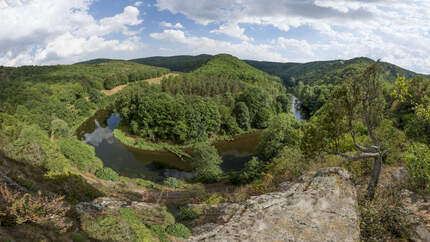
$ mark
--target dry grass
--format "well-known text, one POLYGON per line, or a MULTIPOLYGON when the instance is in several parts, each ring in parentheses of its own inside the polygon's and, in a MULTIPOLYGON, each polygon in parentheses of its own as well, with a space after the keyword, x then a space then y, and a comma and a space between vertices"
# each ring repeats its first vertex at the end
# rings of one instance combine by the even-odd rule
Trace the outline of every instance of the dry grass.
POLYGON ((64 204, 63 197, 55 195, 49 196, 43 195, 40 191, 36 194, 24 193, 13 191, 3 184, 0 188, 0 194, 2 198, 0 209, 0 217, 2 217, 2 224, 22 224, 30 222, 44 226, 51 225, 55 227, 62 227, 61 225, 54 223, 54 218, 58 218, 58 223, 62 224, 66 215, 70 208, 64 204))

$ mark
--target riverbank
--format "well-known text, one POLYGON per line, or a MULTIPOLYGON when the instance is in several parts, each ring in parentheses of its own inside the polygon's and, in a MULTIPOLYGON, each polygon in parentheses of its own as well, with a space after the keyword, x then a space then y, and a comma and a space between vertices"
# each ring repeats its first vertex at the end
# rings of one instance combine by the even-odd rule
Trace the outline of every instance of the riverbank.
MULTIPOLYGON (((142 138, 138 138, 132 137, 128 135, 119 129, 115 129, 113 132, 115 138, 119 141, 125 145, 138 149, 145 151, 145 150, 152 151, 167 151, 172 153, 182 159, 187 158, 191 158, 191 154, 192 148, 195 144, 194 143, 185 145, 174 145, 166 143, 156 143, 150 142, 142 138)), ((263 130, 251 129, 253 130, 246 131, 240 134, 234 136, 228 135, 217 135, 212 137, 207 140, 207 142, 214 145, 219 142, 225 141, 226 142, 232 141, 244 135, 255 133, 261 133, 263 130)))

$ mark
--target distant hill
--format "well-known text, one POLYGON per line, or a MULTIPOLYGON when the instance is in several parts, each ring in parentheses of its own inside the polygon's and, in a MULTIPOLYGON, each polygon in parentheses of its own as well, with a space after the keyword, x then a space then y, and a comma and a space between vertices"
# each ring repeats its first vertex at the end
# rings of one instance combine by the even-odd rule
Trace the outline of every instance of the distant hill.
POLYGON ((166 57, 160 57, 160 56, 144 58, 129 60, 137 63, 167 68, 173 71, 182 72, 190 72, 202 66, 208 62, 213 56, 204 54, 200 55, 194 56, 189 55, 185 55, 166 57))
MULTIPOLYGON (((245 61, 254 67, 273 75, 279 76, 283 80, 286 85, 291 87, 296 85, 301 80, 304 84, 325 83, 337 84, 341 82, 347 74, 355 73, 366 68, 370 64, 374 62, 372 59, 364 57, 354 58, 355 59, 345 60, 319 61, 300 64, 301 63, 289 63, 267 62, 248 60, 245 61)), ((407 70, 390 63, 382 62, 383 68, 383 75, 385 79, 391 82, 395 81, 398 75, 410 78, 418 74, 414 72, 407 70)))
POLYGON ((97 59, 87 60, 89 61, 84 61, 76 63, 74 64, 99 64, 103 63, 117 60, 118 61, 120 60, 114 59, 98 58, 97 59))
MULTIPOLYGON (((358 72, 362 70, 368 65, 375 61, 365 57, 359 57, 348 60, 319 61, 304 63, 287 63, 247 60, 243 61, 253 67, 272 75, 280 77, 287 87, 294 87, 300 81, 306 84, 311 85, 315 83, 337 84, 341 82, 346 75, 358 72)), ((167 68, 173 71, 184 72, 192 72, 202 67, 211 61, 215 56, 203 54, 198 56, 184 55, 165 57, 158 56, 129 60, 137 63, 167 68)), ((420 74, 408 70, 387 62, 381 62, 383 66, 383 75, 385 79, 391 82, 395 81, 398 75, 410 78, 420 74)), ((110 59, 96 59, 82 62, 78 64, 98 64, 110 61, 110 59)), ((229 65, 224 65, 224 68, 230 69, 229 65)), ((231 62, 234 67, 235 62, 231 62)), ((430 75, 425 76, 430 78, 430 75)))

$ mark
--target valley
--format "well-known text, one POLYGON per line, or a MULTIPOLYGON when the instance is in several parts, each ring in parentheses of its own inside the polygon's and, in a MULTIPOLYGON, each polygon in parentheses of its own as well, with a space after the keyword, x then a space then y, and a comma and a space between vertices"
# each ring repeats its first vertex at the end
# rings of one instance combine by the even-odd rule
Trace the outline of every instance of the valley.
MULTIPOLYGON (((313 223, 308 236, 327 236, 335 239, 426 238, 423 230, 430 222, 422 208, 407 199, 398 199, 400 193, 417 199, 423 205, 428 192, 428 157, 430 138, 427 107, 430 94, 430 78, 387 63, 379 63, 367 58, 309 63, 287 63, 244 61, 227 54, 144 58, 129 61, 98 59, 70 65, 44 66, 0 67, 0 191, 4 205, 0 205, 0 236, 19 240, 30 231, 40 238, 55 240, 52 236, 60 236, 64 240, 77 236, 85 241, 100 240, 118 240, 118 236, 134 236, 130 241, 148 238, 164 241, 174 240, 178 237, 189 238, 193 241, 214 236, 229 238, 231 230, 242 238, 250 238, 234 227, 268 223, 278 213, 290 213, 299 223, 313 223), (328 219, 342 220, 338 227, 352 232, 333 237, 322 222, 328 219), (327 217, 323 210, 328 203, 334 217, 327 217), (274 204, 273 212, 254 204, 274 204), (27 210, 13 210, 26 200, 27 210), (264 221, 254 215, 263 212, 269 216, 264 221), (336 209, 343 206, 349 214, 343 214, 336 209), (307 210, 316 218, 308 222, 307 210), (308 192, 307 185, 321 193, 308 192), (396 228, 386 221, 396 220, 396 228), (284 210, 285 203, 293 209, 284 210), (421 222, 413 224, 406 218, 421 222), (107 220, 116 226, 105 225, 107 220), (38 213, 39 209, 49 212, 38 213)), ((306 238, 307 234, 298 233, 300 226, 279 227, 281 232, 267 238, 306 238)))

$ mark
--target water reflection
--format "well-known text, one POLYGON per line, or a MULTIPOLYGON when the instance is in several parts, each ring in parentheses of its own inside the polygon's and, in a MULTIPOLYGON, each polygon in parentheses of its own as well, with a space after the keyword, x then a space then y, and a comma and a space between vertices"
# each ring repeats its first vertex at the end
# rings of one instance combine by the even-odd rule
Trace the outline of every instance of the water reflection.
MULTIPOLYGON (((77 133, 79 138, 85 142, 95 147, 96 156, 100 158, 106 167, 110 167, 124 176, 135 177, 141 177, 149 180, 160 181, 167 177, 174 177, 182 179, 193 177, 195 175, 191 172, 190 161, 181 159, 171 152, 163 151, 154 151, 142 150, 124 145, 113 136, 113 130, 120 124, 120 116, 111 113, 109 110, 101 110, 88 120, 79 128, 77 133)), ((233 141, 219 141, 215 145, 223 160, 221 168, 225 171, 239 170, 243 168, 245 163, 255 156, 261 131, 237 136, 233 141)))

